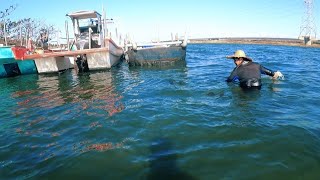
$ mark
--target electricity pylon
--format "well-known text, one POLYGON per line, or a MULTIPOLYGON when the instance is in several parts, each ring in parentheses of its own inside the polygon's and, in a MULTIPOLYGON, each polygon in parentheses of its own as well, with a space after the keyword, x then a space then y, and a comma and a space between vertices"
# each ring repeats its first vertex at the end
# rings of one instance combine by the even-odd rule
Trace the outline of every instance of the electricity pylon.
POLYGON ((313 0, 304 0, 305 10, 305 11, 301 27, 300 26, 300 30, 299 39, 304 39, 306 44, 308 44, 307 40, 308 41, 310 41, 310 44, 312 39, 316 39, 316 29, 314 17, 314 11, 313 0))

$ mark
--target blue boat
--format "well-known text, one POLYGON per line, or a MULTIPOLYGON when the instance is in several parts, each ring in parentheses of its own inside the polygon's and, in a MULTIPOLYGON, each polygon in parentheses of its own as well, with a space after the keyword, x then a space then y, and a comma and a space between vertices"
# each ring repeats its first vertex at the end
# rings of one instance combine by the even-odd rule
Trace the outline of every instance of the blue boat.
POLYGON ((187 44, 187 43, 186 39, 185 41, 167 42, 158 43, 140 44, 136 44, 128 45, 128 50, 126 51, 125 58, 129 65, 130 66, 145 66, 163 65, 170 64, 181 61, 185 61, 187 44))
POLYGON ((34 60, 22 60, 24 61, 16 60, 15 58, 11 47, 7 46, 4 46, 0 47, 0 78, 6 77, 10 77, 19 75, 28 74, 33 74, 37 73, 37 69, 35 65, 34 60))

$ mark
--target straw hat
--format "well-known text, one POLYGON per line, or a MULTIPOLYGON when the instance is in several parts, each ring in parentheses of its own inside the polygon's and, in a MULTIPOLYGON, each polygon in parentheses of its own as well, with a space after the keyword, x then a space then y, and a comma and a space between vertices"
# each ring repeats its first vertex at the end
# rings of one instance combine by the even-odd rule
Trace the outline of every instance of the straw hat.
POLYGON ((248 61, 252 61, 252 59, 246 56, 245 52, 242 50, 237 50, 234 54, 234 55, 227 56, 227 58, 231 59, 238 58, 243 58, 243 59, 248 61))

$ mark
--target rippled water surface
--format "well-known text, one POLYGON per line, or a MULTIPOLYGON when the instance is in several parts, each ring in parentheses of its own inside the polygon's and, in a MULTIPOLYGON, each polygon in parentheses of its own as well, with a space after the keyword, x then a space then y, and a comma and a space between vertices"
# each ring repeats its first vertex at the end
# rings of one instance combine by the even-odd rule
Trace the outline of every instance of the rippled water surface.
POLYGON ((186 64, 180 64, 169 67, 129 67, 124 63, 110 70, 94 72, 79 75, 72 70, 61 74, 39 75, 29 75, 0 79, 0 94, 1 100, 0 123, 0 179, 126 179, 218 179, 320 179, 320 173, 320 97, 319 74, 320 49, 311 48, 259 45, 242 45, 206 44, 196 45, 190 44, 187 50, 186 64), (228 84, 224 81, 234 67, 233 62, 224 58, 232 53, 237 49, 242 49, 256 61, 273 70, 280 70, 285 76, 285 80, 272 81, 267 75, 262 78, 263 86, 260 91, 244 92, 235 84, 228 84))

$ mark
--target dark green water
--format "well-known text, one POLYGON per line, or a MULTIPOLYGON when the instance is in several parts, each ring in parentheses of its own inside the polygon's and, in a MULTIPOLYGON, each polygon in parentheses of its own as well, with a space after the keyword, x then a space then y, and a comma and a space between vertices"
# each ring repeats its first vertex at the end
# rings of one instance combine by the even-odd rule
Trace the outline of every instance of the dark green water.
POLYGON ((153 68, 128 67, 125 63, 108 71, 91 72, 86 74, 78 75, 72 70, 59 75, 29 75, 0 79, 0 96, 1 100, 0 123, 0 179, 222 179, 320 179, 320 173, 320 97, 319 74, 320 49, 295 47, 256 45, 202 45, 188 45, 186 64, 169 67, 153 68), (235 65, 224 57, 233 53, 237 49, 242 49, 256 61, 273 70, 280 70, 285 76, 285 80, 273 81, 267 76, 263 76, 263 86, 260 91, 244 92, 236 85, 228 84, 224 81, 235 65))

